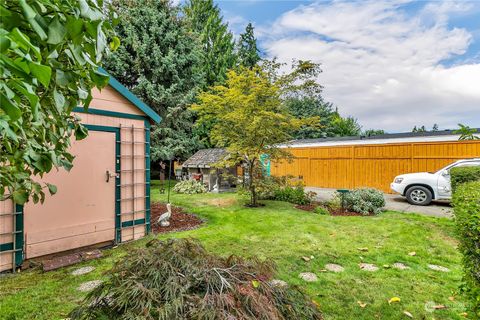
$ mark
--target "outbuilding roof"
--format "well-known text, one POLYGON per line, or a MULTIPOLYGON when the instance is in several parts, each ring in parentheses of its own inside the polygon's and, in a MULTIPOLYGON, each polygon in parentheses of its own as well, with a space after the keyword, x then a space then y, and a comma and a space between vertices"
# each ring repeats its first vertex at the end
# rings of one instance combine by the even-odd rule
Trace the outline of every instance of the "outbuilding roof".
POLYGON ((184 167, 191 168, 209 168, 216 163, 223 160, 227 157, 228 153, 225 149, 221 148, 213 148, 209 149, 202 149, 198 151, 181 165, 184 167))
POLYGON ((444 130, 442 131, 412 132, 402 133, 383 134, 372 136, 357 136, 337 137, 333 137, 313 139, 303 139, 293 140, 279 146, 284 147, 296 148, 328 146, 353 145, 382 144, 413 142, 426 142, 449 141, 456 141, 459 139, 460 135, 453 130, 444 130))
POLYGON ((156 123, 158 123, 161 121, 161 117, 150 107, 142 101, 136 96, 131 92, 116 79, 112 76, 103 68, 99 68, 99 71, 109 76, 110 77, 109 81, 109 85, 110 85, 116 90, 124 97, 137 107, 139 109, 147 115, 150 119, 156 123))

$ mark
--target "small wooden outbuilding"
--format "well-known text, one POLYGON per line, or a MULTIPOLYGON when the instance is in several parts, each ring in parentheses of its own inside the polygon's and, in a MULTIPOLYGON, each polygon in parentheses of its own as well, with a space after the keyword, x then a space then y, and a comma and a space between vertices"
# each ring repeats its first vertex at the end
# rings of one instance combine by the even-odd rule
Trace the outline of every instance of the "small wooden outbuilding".
POLYGON ((237 167, 218 167, 217 164, 228 157, 228 152, 222 148, 212 148, 210 149, 203 149, 198 151, 183 163, 182 167, 187 173, 188 179, 194 179, 202 182, 206 185, 208 190, 217 192, 223 190, 228 190, 236 185, 237 167))
POLYGON ((150 124, 161 122, 160 116, 111 76, 109 85, 101 91, 94 90, 93 99, 87 112, 81 106, 73 110, 89 130, 87 139, 72 142, 71 152, 75 157, 71 171, 60 170, 46 174, 42 180, 56 185, 58 189, 57 195, 52 196, 47 195, 44 204, 34 204, 30 202, 23 206, 15 205, 11 200, 0 202, 0 271, 17 268, 25 260, 96 245, 118 243, 142 237, 150 232, 150 124))

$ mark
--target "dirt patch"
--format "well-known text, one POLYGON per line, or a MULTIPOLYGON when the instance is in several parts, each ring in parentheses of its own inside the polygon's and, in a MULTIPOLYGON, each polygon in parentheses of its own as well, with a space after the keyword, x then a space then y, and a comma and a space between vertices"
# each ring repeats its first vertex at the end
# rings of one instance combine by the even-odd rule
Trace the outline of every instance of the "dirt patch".
POLYGON ((236 203, 236 199, 213 199, 206 201, 207 204, 219 207, 225 207, 233 205, 236 203))
POLYGON ((190 213, 185 212, 183 208, 174 206, 172 206, 172 215, 170 218, 170 225, 167 227, 162 227, 156 223, 158 219, 163 213, 167 212, 166 204, 162 203, 152 203, 151 208, 151 215, 152 231, 155 233, 161 233, 190 230, 198 228, 204 221, 203 221, 195 215, 190 213))
POLYGON ((295 208, 306 211, 313 212, 318 205, 318 204, 311 203, 313 204, 301 205, 295 205, 295 208))

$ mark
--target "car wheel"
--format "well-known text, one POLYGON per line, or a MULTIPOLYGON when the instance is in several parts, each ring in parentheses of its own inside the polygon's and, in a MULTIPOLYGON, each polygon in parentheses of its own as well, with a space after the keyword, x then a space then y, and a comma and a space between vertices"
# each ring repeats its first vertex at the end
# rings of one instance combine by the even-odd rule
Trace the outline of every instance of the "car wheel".
POLYGON ((414 186, 410 188, 409 188, 406 193, 406 197, 408 202, 413 205, 418 205, 425 206, 430 204, 432 200, 432 193, 428 188, 421 186, 414 186))

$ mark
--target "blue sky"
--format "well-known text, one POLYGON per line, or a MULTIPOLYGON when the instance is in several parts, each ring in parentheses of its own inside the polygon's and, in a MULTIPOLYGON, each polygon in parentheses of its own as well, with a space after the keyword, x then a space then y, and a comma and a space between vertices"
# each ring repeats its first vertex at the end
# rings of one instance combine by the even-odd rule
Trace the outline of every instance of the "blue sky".
POLYGON ((323 71, 318 80, 324 85, 324 97, 337 105, 343 114, 356 116, 365 128, 383 128, 390 132, 409 131, 415 124, 430 127, 437 122, 442 129, 455 127, 459 122, 480 128, 480 1, 417 1, 401 0, 379 1, 274 1, 248 0, 243 1, 217 1, 233 32, 238 35, 249 21, 254 24, 260 47, 266 57, 276 57, 280 60, 287 62, 294 58, 309 59, 322 63, 323 71))

